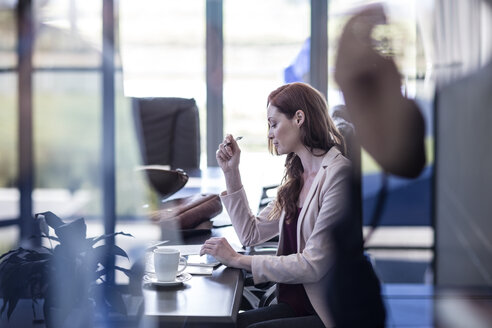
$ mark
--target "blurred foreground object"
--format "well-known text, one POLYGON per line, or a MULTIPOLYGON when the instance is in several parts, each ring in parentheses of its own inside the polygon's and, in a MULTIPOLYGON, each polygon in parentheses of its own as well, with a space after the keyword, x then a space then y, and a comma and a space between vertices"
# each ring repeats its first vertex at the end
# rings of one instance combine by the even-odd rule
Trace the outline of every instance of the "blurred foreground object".
POLYGON ((21 247, 12 250, 0 256, 0 294, 3 298, 3 305, 0 311, 0 317, 7 309, 7 317, 10 318, 20 299, 25 298, 32 298, 34 318, 37 319, 34 305, 39 300, 44 300, 43 310, 46 327, 92 327, 95 315, 99 314, 101 318, 107 317, 110 312, 117 312, 126 315, 126 306, 123 300, 120 290, 107 281, 107 275, 110 270, 118 270, 132 278, 132 271, 115 265, 107 259, 111 257, 118 256, 130 259, 125 251, 114 244, 103 243, 109 238, 119 235, 132 237, 131 234, 119 232, 93 237, 86 237, 87 227, 84 219, 80 218, 67 223, 51 212, 37 213, 35 219, 41 237, 48 240, 50 247, 41 247, 37 249, 26 249, 21 247))
POLYGON ((189 179, 187 173, 181 169, 169 170, 166 166, 154 165, 148 165, 144 166, 140 166, 135 170, 142 170, 146 171, 148 179, 151 185, 159 194, 162 199, 165 199, 171 196, 185 186, 189 179))
POLYGON ((382 56, 374 49, 371 33, 375 25, 387 23, 382 5, 370 5, 364 9, 350 19, 345 26, 340 39, 336 62, 335 79, 343 93, 348 112, 354 125, 361 144, 382 168, 386 172, 396 175, 409 178, 418 177, 425 165, 425 156, 424 143, 425 127, 423 118, 415 102, 404 97, 401 93, 401 83, 400 75, 394 62, 391 58, 382 56))
POLYGON ((171 225, 174 229, 176 226, 181 229, 192 229, 204 223, 208 223, 208 229, 212 228, 212 224, 209 220, 222 212, 222 204, 218 194, 206 193, 201 194, 196 194, 189 196, 170 200, 163 203, 159 211, 154 212, 151 217, 155 221, 160 223, 163 227, 171 225))

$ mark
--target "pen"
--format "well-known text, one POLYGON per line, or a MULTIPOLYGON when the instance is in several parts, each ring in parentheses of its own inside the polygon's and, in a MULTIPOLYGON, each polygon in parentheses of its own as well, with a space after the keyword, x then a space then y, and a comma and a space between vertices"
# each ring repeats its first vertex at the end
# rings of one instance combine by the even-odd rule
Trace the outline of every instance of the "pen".
MULTIPOLYGON (((240 136, 236 138, 235 141, 238 141, 242 139, 244 137, 240 136)), ((228 144, 227 142, 225 146, 230 146, 231 144, 231 142, 228 142, 228 144)))
POLYGON ((146 251, 152 251, 157 248, 157 247, 162 245, 168 242, 169 242, 169 240, 166 240, 162 241, 151 246, 146 248, 146 251))

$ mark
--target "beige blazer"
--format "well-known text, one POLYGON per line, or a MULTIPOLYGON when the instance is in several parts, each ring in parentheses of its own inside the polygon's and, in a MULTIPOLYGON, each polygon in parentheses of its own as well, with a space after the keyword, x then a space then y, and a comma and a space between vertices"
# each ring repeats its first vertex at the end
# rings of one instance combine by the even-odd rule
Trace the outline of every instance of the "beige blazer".
MULTIPOLYGON (((283 283, 297 284, 302 283, 315 310, 327 327, 333 326, 327 303, 327 292, 328 274, 334 259, 334 252, 331 234, 331 230, 335 222, 343 217, 349 203, 350 176, 352 171, 350 161, 343 156, 338 149, 332 147, 330 151, 324 155, 322 165, 313 182, 299 216, 297 227, 297 242, 298 252, 287 256, 255 255, 252 259, 252 271, 254 282, 259 283, 269 281, 283 283)), ((279 234, 279 254, 282 250, 283 240, 282 228, 285 212, 278 219, 268 220, 267 216, 273 207, 273 201, 257 216, 251 213, 244 189, 240 190, 231 194, 222 193, 221 198, 228 212, 239 239, 246 246, 253 246, 264 242, 279 234)))

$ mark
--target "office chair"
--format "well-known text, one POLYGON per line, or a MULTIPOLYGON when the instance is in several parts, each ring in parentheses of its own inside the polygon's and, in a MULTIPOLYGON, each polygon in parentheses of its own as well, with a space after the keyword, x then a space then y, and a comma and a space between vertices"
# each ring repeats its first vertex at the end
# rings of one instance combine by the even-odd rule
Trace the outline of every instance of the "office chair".
POLYGON ((200 136, 198 108, 194 99, 176 98, 133 98, 132 101, 135 124, 142 158, 144 164, 143 168, 146 172, 149 182, 162 198, 168 197, 184 186, 188 179, 185 170, 199 169, 200 161, 200 136), (165 169, 161 166, 168 166, 172 170, 165 169))
MULTIPOLYGON (((362 227, 362 206, 361 183, 361 147, 356 137, 354 127, 344 105, 339 105, 334 107, 330 110, 333 121, 344 138, 346 146, 346 157, 351 160, 353 171, 353 187, 354 194, 352 200, 354 203, 354 214, 362 227)), ((243 292, 243 297, 247 302, 246 307, 256 308, 270 305, 276 303, 275 293, 276 289, 276 284, 272 283, 265 283, 254 285, 252 275, 248 274, 245 280, 245 286, 243 292)), ((278 244, 278 236, 264 243, 250 248, 250 254, 266 254, 275 255, 278 244)), ((274 198, 275 191, 279 185, 263 186, 262 194, 259 206, 259 212, 269 204, 274 198)))

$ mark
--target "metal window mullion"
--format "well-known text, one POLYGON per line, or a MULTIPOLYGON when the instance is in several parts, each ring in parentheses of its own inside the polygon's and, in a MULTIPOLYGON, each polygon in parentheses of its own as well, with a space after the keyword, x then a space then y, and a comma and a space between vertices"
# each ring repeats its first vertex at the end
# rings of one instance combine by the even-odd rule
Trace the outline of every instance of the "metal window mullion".
POLYGON ((222 141, 223 135, 223 48, 224 44, 223 39, 223 0, 206 0, 206 78, 207 100, 207 166, 217 166, 215 155, 217 145, 222 141))
POLYGON ((328 0, 311 0, 311 16, 310 59, 310 77, 309 81, 311 85, 319 91, 327 98, 328 82, 328 4, 328 0))
MULTIPOLYGON (((102 112, 103 110, 102 121, 102 186, 103 214, 105 234, 110 234, 114 233, 116 220, 116 202, 115 179, 115 92, 114 77, 115 73, 114 60, 114 47, 115 43, 114 28, 115 21, 114 8, 114 0, 103 0, 102 17, 103 30, 102 72, 102 112)), ((107 281, 110 285, 114 283, 114 270, 110 269, 114 267, 115 261, 115 256, 108 253, 106 267, 108 270, 106 277, 107 281)), ((106 245, 114 245, 115 237, 106 239, 106 245)))
POLYGON ((34 232, 32 194, 34 183, 33 128, 32 60, 34 36, 33 5, 32 0, 20 0, 17 5, 17 38, 18 44, 17 48, 18 62, 18 155, 18 184, 20 195, 19 210, 20 208, 20 228, 21 242, 36 245, 40 245, 40 238, 30 239, 34 232))

